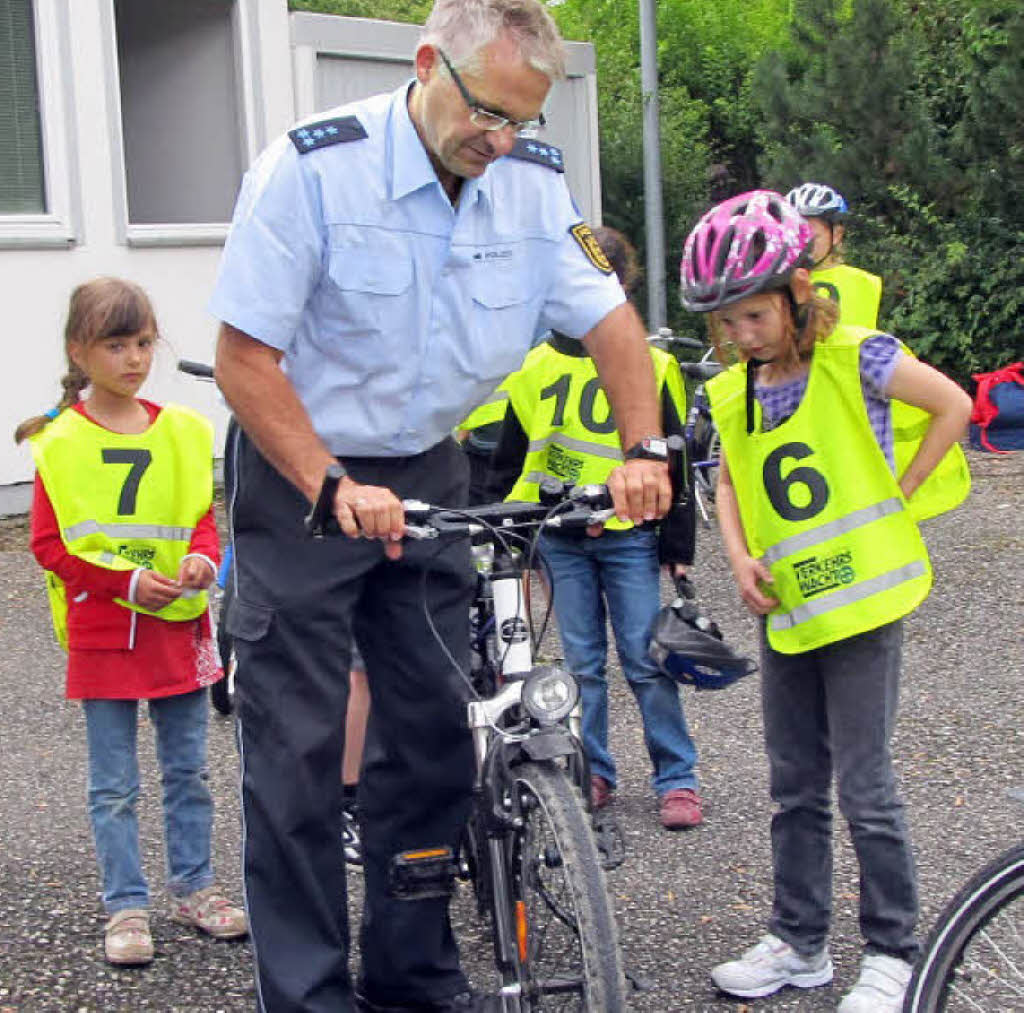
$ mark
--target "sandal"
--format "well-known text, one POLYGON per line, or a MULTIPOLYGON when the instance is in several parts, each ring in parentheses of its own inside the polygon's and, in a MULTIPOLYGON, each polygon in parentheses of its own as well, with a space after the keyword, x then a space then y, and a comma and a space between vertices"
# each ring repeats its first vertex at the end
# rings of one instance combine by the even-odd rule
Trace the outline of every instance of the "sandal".
POLYGON ((171 914, 172 919, 177 922, 195 927, 217 939, 233 939, 242 937, 248 934, 248 927, 245 913, 224 896, 216 885, 212 885, 184 897, 176 898, 171 914))
POLYGON ((148 964, 153 960, 154 954, 153 940, 150 932, 148 912, 144 909, 124 909, 115 913, 106 924, 104 945, 106 959, 110 964, 119 966, 148 964))

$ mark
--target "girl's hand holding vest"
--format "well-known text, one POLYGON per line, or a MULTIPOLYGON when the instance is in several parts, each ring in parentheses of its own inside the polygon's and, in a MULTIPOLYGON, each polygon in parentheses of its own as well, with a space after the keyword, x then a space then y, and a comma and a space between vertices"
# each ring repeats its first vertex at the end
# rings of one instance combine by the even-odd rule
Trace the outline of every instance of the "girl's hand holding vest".
POLYGON ((182 588, 199 591, 208 589, 216 579, 216 573, 209 561, 198 556, 189 555, 182 560, 179 571, 178 581, 182 588))
POLYGON ((135 589, 134 603, 155 613, 180 597, 183 589, 180 582, 155 571, 142 569, 135 589))

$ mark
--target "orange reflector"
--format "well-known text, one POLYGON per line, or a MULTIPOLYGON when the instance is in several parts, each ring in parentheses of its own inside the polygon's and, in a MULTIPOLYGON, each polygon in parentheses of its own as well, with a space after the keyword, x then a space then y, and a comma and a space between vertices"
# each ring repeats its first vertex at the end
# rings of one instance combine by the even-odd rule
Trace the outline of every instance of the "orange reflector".
POLYGON ((411 851, 402 853, 401 857, 408 861, 412 861, 429 858, 438 858, 446 856, 450 853, 450 849, 446 848, 437 848, 433 849, 428 849, 417 851, 411 851))
POLYGON ((527 925, 526 910, 524 902, 519 899, 515 906, 516 935, 520 962, 525 963, 527 959, 527 925))

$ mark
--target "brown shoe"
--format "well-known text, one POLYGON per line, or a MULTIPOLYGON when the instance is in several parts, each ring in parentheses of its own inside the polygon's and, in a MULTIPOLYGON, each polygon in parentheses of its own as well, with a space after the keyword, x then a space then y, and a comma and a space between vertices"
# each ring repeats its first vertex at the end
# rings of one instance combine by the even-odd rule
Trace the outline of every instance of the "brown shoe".
POLYGON ((142 965, 150 963, 154 956, 154 948, 149 925, 149 915, 145 909, 124 909, 115 913, 106 924, 104 945, 106 960, 113 965, 121 966, 142 965))
POLYGON ((598 775, 592 775, 591 780, 591 803, 593 811, 597 811, 607 806, 611 800, 613 791, 611 784, 605 779, 598 775))
POLYGON ((695 790, 687 788, 678 788, 667 791, 660 798, 660 817, 663 827, 669 830, 689 829, 698 826, 703 822, 701 799, 695 790))
POLYGON ((195 927, 218 939, 235 939, 247 935, 248 927, 245 913, 224 896, 216 886, 211 886, 180 898, 175 898, 172 908, 171 916, 174 921, 195 927))

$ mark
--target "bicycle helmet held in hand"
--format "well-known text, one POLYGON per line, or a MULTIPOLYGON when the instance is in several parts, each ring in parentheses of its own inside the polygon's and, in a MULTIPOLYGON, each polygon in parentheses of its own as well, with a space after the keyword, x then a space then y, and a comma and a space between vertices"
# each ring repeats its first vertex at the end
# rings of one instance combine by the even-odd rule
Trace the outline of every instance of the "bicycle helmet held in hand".
POLYGON ((841 221, 849 212, 847 202, 840 193, 828 185, 809 182, 805 182, 789 191, 785 198, 804 218, 822 218, 831 223, 841 221))
POLYGON ((811 228, 803 217, 778 193, 766 189, 741 194, 718 204, 702 217, 686 240, 680 265, 681 297, 683 307, 692 312, 710 312, 760 292, 786 287, 793 270, 810 265, 811 228))
POLYGON ((724 641, 721 632, 715 623, 701 614, 691 600, 693 593, 692 585, 685 577, 677 581, 679 595, 673 602, 659 611, 654 624, 649 651, 649 655, 663 673, 683 684, 699 689, 722 689, 755 671, 757 666, 751 659, 737 655, 724 641))

